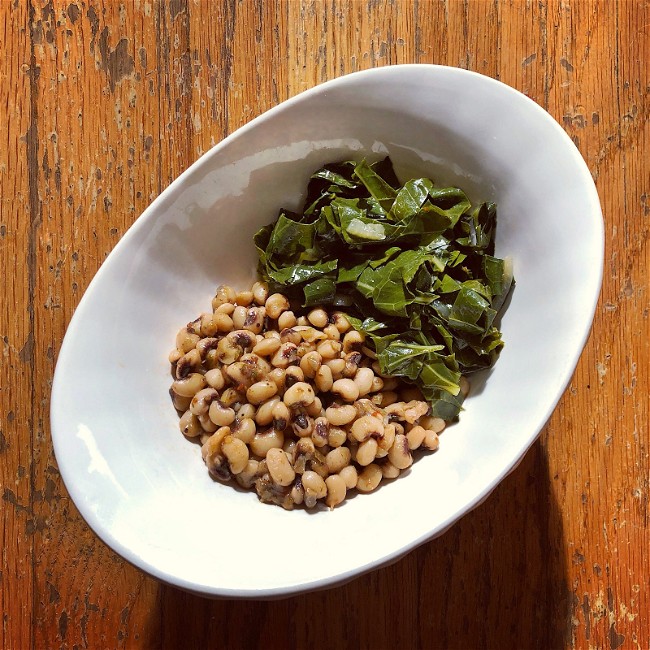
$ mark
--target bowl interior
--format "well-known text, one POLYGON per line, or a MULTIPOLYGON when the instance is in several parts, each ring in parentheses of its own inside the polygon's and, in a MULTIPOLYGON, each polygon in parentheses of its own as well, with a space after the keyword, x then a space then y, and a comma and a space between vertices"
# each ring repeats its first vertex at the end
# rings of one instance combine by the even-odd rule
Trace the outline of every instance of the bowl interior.
POLYGON ((288 101, 238 131, 205 155, 158 198, 118 244, 92 282, 71 323, 58 362, 52 400, 52 430, 58 463, 71 496, 92 528, 125 558, 156 576, 190 590, 213 595, 277 595, 337 582, 394 558, 447 527, 479 501, 509 472, 538 434, 564 390, 586 339, 600 286, 602 267, 602 219, 594 186, 584 162, 564 132, 542 109, 514 90, 481 75, 435 66, 399 66, 343 77, 288 101), (167 357, 179 328, 209 308, 217 284, 249 285, 255 276, 254 231, 276 218, 279 207, 298 208, 310 174, 324 163, 353 158, 390 155, 402 180, 418 175, 464 188, 474 201, 490 199, 498 203, 497 255, 513 257, 516 285, 502 325, 506 346, 494 370, 477 379, 460 421, 444 432, 438 453, 421 458, 404 477, 381 486, 375 494, 354 496, 332 512, 290 512, 260 504, 254 494, 212 482, 201 460, 200 447, 182 438, 167 392, 171 381, 167 357))

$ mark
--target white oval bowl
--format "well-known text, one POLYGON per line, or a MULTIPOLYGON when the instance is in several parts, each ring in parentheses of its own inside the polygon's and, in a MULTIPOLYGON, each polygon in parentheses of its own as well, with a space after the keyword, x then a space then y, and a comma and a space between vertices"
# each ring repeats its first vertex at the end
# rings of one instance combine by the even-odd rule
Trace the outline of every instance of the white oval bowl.
POLYGON ((483 500, 519 462, 548 419, 570 379, 588 335, 600 289, 603 260, 603 222, 596 189, 582 157, 560 126, 537 104, 506 85, 473 72, 439 66, 402 65, 354 73, 326 83, 286 101, 246 125, 205 154, 156 199, 120 241, 92 281, 70 324, 59 355, 52 392, 51 427, 57 461, 68 491, 85 520, 104 542, 133 564, 161 580, 199 594, 234 597, 273 597, 334 585, 389 562, 440 533, 483 500), (255 494, 211 481, 201 459, 200 448, 182 437, 168 394, 170 375, 167 357, 179 328, 208 308, 216 286, 223 282, 244 288, 254 279, 256 257, 251 237, 259 227, 274 220, 280 207, 298 208, 310 174, 325 162, 390 154, 403 181, 414 173, 465 189, 472 199, 498 202, 497 255, 513 257, 516 287, 501 325, 506 346, 494 369, 477 380, 459 421, 442 435, 439 452, 421 458, 406 475, 384 485, 374 494, 356 496, 330 512, 287 511, 260 503, 255 494))

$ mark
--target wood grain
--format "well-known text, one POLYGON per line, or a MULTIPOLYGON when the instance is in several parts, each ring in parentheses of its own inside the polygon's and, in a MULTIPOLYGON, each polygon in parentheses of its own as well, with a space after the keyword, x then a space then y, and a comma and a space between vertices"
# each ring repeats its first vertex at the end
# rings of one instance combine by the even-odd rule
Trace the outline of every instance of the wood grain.
POLYGON ((0 4, 1 106, 5 137, 0 152, 0 256, 3 273, 0 384, 0 453, 2 561, 0 577, 1 641, 3 648, 253 648, 257 647, 460 648, 650 648, 649 424, 650 253, 647 247, 650 215, 649 113, 650 5, 644 0, 214 0, 49 0, 6 0, 0 4), (535 446, 486 502, 440 538, 422 546, 400 562, 335 589, 274 602, 209 601, 158 583, 121 560, 91 533, 66 494, 51 447, 48 417, 50 389, 57 355, 67 325, 89 281, 126 229, 171 180, 223 137, 273 105, 313 85, 351 71, 405 62, 438 63, 468 68, 502 80, 530 96, 553 115, 575 141, 596 180, 605 218, 606 241, 603 286, 590 339, 566 393, 535 446))

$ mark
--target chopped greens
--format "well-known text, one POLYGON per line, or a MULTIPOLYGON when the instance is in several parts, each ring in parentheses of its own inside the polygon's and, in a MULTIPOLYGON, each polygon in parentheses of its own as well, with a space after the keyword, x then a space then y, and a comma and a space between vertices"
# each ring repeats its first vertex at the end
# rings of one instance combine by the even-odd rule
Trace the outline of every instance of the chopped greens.
POLYGON ((303 209, 299 215, 282 209, 276 222, 261 229, 254 237, 259 256, 259 273, 275 291, 280 291, 305 307, 328 305, 345 309, 354 328, 366 334, 368 344, 376 354, 382 373, 399 377, 418 386, 431 405, 433 415, 449 421, 457 417, 463 403, 459 385, 460 376, 493 366, 504 343, 494 321, 513 284, 512 264, 493 255, 497 208, 492 202, 473 206, 462 190, 452 187, 438 189, 430 179, 418 178, 400 185, 389 158, 373 163, 348 161, 326 165, 311 176, 303 209))

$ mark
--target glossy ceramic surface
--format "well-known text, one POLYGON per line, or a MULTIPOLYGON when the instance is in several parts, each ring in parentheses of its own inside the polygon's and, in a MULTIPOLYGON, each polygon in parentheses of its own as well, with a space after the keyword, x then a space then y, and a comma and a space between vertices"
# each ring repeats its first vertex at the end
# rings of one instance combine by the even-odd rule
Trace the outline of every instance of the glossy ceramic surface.
POLYGON ((160 579, 189 590, 213 596, 272 597, 335 584, 390 561, 441 532, 486 497, 533 443, 566 387, 588 335, 600 287, 603 259, 603 222, 595 186, 583 159, 561 127, 532 100, 495 80, 455 68, 409 65, 382 68, 343 77, 301 94, 257 118, 209 151, 155 200, 121 240, 94 278, 72 319, 59 355, 52 394, 51 425, 57 461, 70 495, 93 531, 128 561, 160 579), (202 462, 199 446, 184 440, 168 396, 170 375, 167 357, 179 328, 207 309, 217 284, 225 282, 244 288, 256 273, 252 233, 275 218, 280 207, 297 208, 310 173, 324 163, 355 157, 375 158, 389 153, 403 181, 414 173, 463 187, 473 199, 498 202, 497 255, 513 257, 517 284, 502 324, 506 347, 492 372, 476 379, 460 421, 443 433, 439 452, 420 459, 405 476, 381 486, 375 494, 356 496, 331 512, 286 511, 259 503, 255 495, 212 482, 202 462), (278 561, 278 549, 286 549, 286 561, 278 561))

